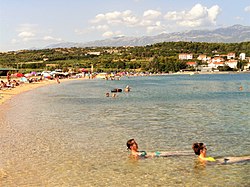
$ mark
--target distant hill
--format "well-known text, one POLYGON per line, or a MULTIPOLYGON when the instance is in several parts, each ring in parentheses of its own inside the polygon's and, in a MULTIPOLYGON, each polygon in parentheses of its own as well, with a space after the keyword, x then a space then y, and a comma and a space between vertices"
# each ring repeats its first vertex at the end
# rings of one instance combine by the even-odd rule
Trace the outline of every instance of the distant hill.
POLYGON ((131 37, 117 37, 109 39, 102 40, 98 40, 85 43, 76 43, 68 42, 55 44, 47 46, 46 48, 62 48, 77 47, 110 46, 143 46, 156 43, 165 42, 169 42, 174 41, 172 42, 183 41, 203 42, 216 43, 218 42, 223 43, 234 43, 245 42, 250 41, 250 26, 234 25, 233 26, 220 28, 212 30, 194 30, 183 32, 177 32, 160 34, 155 36, 131 37))

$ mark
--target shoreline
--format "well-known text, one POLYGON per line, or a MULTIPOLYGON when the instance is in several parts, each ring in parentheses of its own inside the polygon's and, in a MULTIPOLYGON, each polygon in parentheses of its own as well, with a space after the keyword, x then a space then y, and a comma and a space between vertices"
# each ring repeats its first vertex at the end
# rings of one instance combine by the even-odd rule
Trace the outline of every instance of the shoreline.
MULTIPOLYGON (((10 100, 15 96, 25 92, 30 91, 37 88, 54 84, 58 84, 56 80, 43 80, 42 82, 26 83, 24 83, 20 85, 13 88, 4 90, 0 90, 0 106, 1 106, 6 103, 6 102, 10 100)), ((84 80, 87 78, 74 78, 70 79, 60 79, 60 84, 64 83, 65 82, 77 80, 84 80)))
MULTIPOLYGON (((26 83, 24 83, 14 88, 4 90, 0 90, 0 106, 7 102, 9 100, 13 97, 24 92, 33 90, 34 89, 44 86, 47 86, 53 84, 58 84, 56 80, 43 80, 42 82, 26 83)), ((226 72, 228 71, 222 72, 195 72, 191 71, 189 72, 179 72, 175 73, 161 74, 162 75, 191 75, 200 74, 200 75, 204 74, 209 75, 228 74, 246 74, 250 73, 249 71, 245 72, 226 72)), ((60 83, 63 83, 68 81, 81 80, 85 80, 90 79, 86 77, 84 78, 76 78, 64 79, 60 79, 60 83)), ((156 77, 157 75, 157 74, 155 75, 156 77)), ((153 76, 155 76, 154 75, 150 75, 153 76)), ((1 79, 4 80, 6 79, 1 79)), ((158 75, 160 75, 159 73, 158 75)))

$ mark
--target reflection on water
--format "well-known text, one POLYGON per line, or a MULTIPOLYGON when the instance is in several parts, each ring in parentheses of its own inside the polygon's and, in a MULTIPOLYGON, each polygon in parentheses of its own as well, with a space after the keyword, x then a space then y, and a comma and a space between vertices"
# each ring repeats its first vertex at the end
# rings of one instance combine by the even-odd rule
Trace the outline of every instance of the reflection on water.
POLYGON ((206 142, 208 149, 208 155, 215 157, 250 155, 249 139, 250 126, 249 121, 250 87, 250 74, 241 74, 239 75, 208 75, 147 77, 125 78, 119 81, 90 80, 84 81, 75 81, 41 88, 19 95, 8 103, 8 110, 1 122, 0 127, 0 182, 1 186, 145 186, 247 186, 249 182, 249 163, 229 165, 200 165, 197 161, 195 156, 169 157, 165 158, 134 160, 129 159, 125 144, 128 139, 135 138, 139 144, 139 148, 148 151, 190 151, 193 141, 206 142), (123 88, 129 84, 133 90, 129 93, 119 93, 117 98, 106 97, 105 93, 113 88, 123 88), (241 92, 238 88, 241 84, 244 88, 241 92))

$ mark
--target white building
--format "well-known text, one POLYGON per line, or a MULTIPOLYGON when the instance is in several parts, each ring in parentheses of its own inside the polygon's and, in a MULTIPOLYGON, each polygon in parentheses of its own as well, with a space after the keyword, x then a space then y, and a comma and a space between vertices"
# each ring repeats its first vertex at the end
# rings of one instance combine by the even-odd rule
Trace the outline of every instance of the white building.
POLYGON ((224 62, 225 61, 224 58, 219 57, 215 57, 211 59, 210 62, 211 63, 224 62))
POLYGON ((235 53, 228 53, 227 55, 227 59, 235 59, 235 53))
POLYGON ((203 54, 200 54, 197 59, 203 61, 207 61, 207 56, 203 54))
POLYGON ((211 62, 208 64, 208 68, 217 68, 221 66, 224 66, 225 65, 224 61, 220 61, 222 62, 211 62))
POLYGON ((245 60, 246 58, 246 54, 244 53, 240 53, 239 57, 241 61, 242 60, 245 60))
POLYGON ((98 56, 102 53, 100 52, 87 52, 87 55, 94 55, 98 56))
POLYGON ((193 54, 181 53, 183 54, 179 54, 179 59, 182 60, 189 60, 193 59, 193 54))
POLYGON ((233 68, 237 68, 237 65, 238 61, 236 60, 228 60, 230 61, 226 61, 225 64, 229 66, 229 67, 235 69, 233 68))

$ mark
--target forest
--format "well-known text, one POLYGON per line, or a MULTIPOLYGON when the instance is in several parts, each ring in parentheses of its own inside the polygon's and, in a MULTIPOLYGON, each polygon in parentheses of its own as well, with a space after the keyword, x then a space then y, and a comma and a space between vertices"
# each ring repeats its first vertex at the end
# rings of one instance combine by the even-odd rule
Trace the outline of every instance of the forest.
MULTIPOLYGON (((193 57, 192 61, 196 61, 198 65, 207 65, 196 59, 201 53, 211 57, 232 52, 236 53, 236 57, 238 57, 240 53, 245 53, 248 58, 250 55, 250 42, 234 43, 212 43, 190 42, 165 42, 144 46, 134 46, 112 47, 108 47, 64 48, 45 49, 35 50, 24 50, 4 52, 0 53, 0 67, 6 67, 17 68, 20 72, 31 71, 38 71, 60 69, 67 71, 68 69, 72 69, 76 71, 80 68, 90 69, 93 64, 95 72, 131 71, 150 72, 156 73, 161 72, 176 72, 180 70, 189 68, 186 64, 187 60, 179 60, 178 55, 181 53, 192 53, 193 57)), ((239 62, 241 68, 246 62, 239 62)))

